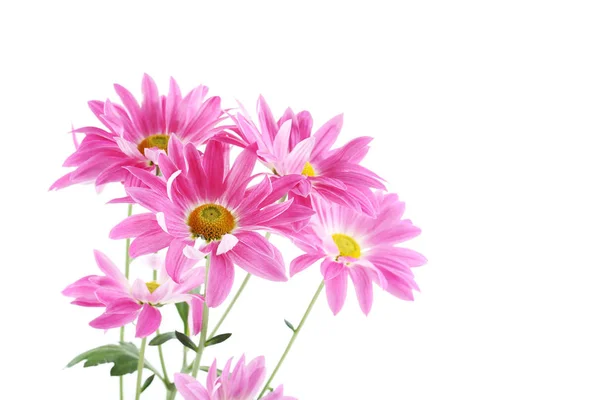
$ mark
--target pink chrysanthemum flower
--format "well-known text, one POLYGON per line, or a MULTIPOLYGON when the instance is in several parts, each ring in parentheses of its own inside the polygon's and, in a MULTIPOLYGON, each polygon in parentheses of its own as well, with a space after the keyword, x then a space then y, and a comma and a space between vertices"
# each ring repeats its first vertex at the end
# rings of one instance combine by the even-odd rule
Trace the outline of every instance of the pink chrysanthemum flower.
POLYGON ((198 86, 183 98, 176 81, 171 78, 169 94, 160 96, 156 85, 150 76, 144 75, 142 83, 143 99, 141 106, 127 89, 117 84, 115 89, 124 106, 107 101, 90 101, 89 105, 92 111, 104 125, 106 129, 90 126, 77 129, 73 133, 84 133, 85 137, 78 146, 76 142, 76 150, 64 163, 64 167, 75 167, 76 169, 57 180, 49 189, 59 189, 75 184, 95 181, 95 185, 99 186, 111 182, 125 182, 129 185, 136 184, 124 167, 131 166, 151 170, 155 168, 146 153, 147 149, 159 149, 166 150, 170 137, 176 137, 184 143, 191 143, 197 146, 204 143, 220 130, 216 126, 223 114, 219 97, 207 97, 208 87, 198 86))
POLYGON ((159 309, 162 305, 183 302, 187 302, 190 307, 190 324, 194 336, 200 332, 202 323, 203 298, 199 295, 188 293, 193 289, 198 287, 204 282, 204 268, 194 268, 177 284, 169 278, 163 264, 157 281, 146 282, 137 278, 132 285, 107 256, 99 251, 94 251, 96 263, 104 275, 91 275, 80 279, 67 287, 62 293, 66 296, 75 298, 72 304, 88 307, 105 307, 104 313, 90 322, 90 326, 101 329, 108 329, 123 326, 137 319, 136 332, 136 337, 145 337, 153 333, 159 328, 162 318, 159 309))
POLYGON ((177 282, 187 269, 184 254, 198 258, 210 253, 210 265, 207 292, 207 306, 215 307, 222 303, 230 291, 234 280, 234 264, 259 277, 276 281, 286 281, 284 261, 280 252, 256 231, 263 230, 284 234, 302 229, 314 212, 309 208, 298 205, 290 200, 275 204, 299 180, 293 177, 272 181, 266 177, 256 186, 246 189, 252 178, 251 174, 256 160, 254 149, 246 149, 239 156, 233 166, 229 169, 229 146, 215 140, 208 142, 204 156, 192 145, 183 146, 178 140, 172 139, 169 143, 168 154, 160 154, 157 161, 163 177, 158 177, 145 170, 130 168, 130 172, 142 181, 148 188, 128 187, 127 192, 135 201, 152 212, 131 216, 111 230, 110 237, 115 239, 134 237, 130 250, 133 257, 154 252, 168 246, 167 257, 168 273, 177 282))
MULTIPOLYGON (((228 360, 219 377, 217 374, 217 365, 215 360, 209 369, 205 387, 192 377, 184 374, 176 373, 174 378, 174 382, 177 389, 182 395, 185 400, 252 400, 258 392, 266 374, 264 357, 257 357, 251 361, 246 365, 244 356, 242 356, 231 372, 231 367, 232 359, 228 360)), ((261 398, 264 400, 296 400, 295 398, 283 395, 283 386, 281 385, 268 395, 261 398)))
POLYGON ((364 313, 368 314, 372 306, 373 296, 372 282, 376 283, 386 291, 401 299, 413 300, 412 290, 418 290, 411 268, 423 265, 426 261, 425 257, 410 249, 395 247, 397 243, 403 242, 419 235, 421 231, 410 220, 402 219, 405 207, 396 194, 387 194, 376 192, 375 197, 379 211, 375 219, 336 204, 332 204, 318 197, 313 198, 315 214, 303 232, 304 237, 295 243, 307 253, 293 260, 290 267, 291 276, 303 270, 322 258, 321 271, 323 276, 329 305, 335 315, 340 311, 345 301, 349 275, 354 284, 360 307, 364 313))
MULTIPOLYGON (((306 110, 295 115, 289 107, 277 122, 262 95, 258 101, 257 107, 260 129, 252 123, 247 115, 239 114, 233 118, 236 123, 238 132, 244 143, 256 143, 258 155, 263 162, 276 176, 296 174, 304 177, 292 192, 308 200, 309 193, 317 193, 328 200, 374 216, 376 212, 373 205, 371 188, 385 189, 379 176, 359 164, 368 151, 371 137, 358 137, 340 148, 331 149, 341 131, 343 120, 342 115, 335 116, 312 134, 312 117, 306 110)), ((230 137, 230 141, 235 144, 235 139, 230 137)))

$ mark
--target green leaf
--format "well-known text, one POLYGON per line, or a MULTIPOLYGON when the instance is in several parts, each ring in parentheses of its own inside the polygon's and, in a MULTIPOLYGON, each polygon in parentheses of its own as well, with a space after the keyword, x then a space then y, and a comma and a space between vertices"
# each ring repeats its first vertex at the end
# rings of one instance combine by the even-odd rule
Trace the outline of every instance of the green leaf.
POLYGON ((153 374, 145 380, 141 388, 141 389, 140 393, 144 392, 144 390, 148 388, 154 380, 155 374, 153 374))
POLYGON ((177 339, 185 346, 191 349, 195 352, 198 352, 197 348, 191 339, 186 335, 180 332, 176 331, 175 334, 177 339))
POLYGON ((228 339, 233 334, 229 333, 224 333, 226 334, 220 334, 211 338, 205 342, 205 347, 221 343, 228 339))
POLYGON ((187 302, 181 302, 175 304, 176 307, 184 326, 184 332, 188 332, 188 322, 189 310, 189 306, 187 302))
POLYGON ((295 329, 292 323, 291 324, 288 320, 284 319, 284 321, 288 328, 290 328, 294 333, 295 331, 295 329))
POLYGON ((156 346, 161 345, 166 342, 176 337, 175 332, 167 332, 156 336, 149 342, 149 346, 156 346))
MULTIPOLYGON (((117 345, 114 344, 101 346, 87 351, 79 355, 69 362, 66 367, 69 368, 85 360, 84 367, 91 367, 103 364, 110 363, 114 364, 110 371, 110 376, 119 376, 134 372, 136 371, 139 358, 139 351, 133 343, 128 343, 122 342, 117 345)), ((156 369, 145 360, 144 367, 156 373, 156 369)))

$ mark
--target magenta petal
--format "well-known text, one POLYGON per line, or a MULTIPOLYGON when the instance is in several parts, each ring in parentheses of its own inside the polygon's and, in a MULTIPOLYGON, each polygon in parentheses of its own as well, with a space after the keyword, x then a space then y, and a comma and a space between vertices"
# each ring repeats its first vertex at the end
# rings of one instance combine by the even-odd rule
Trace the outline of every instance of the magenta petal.
POLYGON ((171 243, 167 251, 165 262, 168 275, 177 283, 181 283, 181 276, 187 272, 196 262, 196 260, 191 260, 184 255, 184 250, 187 245, 184 241, 175 239, 171 243))
POLYGON ((136 311, 135 313, 125 314, 103 314, 90 322, 89 325, 94 328, 101 329, 108 329, 117 327, 121 327, 133 321, 137 317, 138 313, 136 311))
POLYGON ((227 254, 234 262, 243 269, 252 274, 268 280, 277 281, 286 281, 285 266, 282 255, 277 248, 276 248, 263 237, 255 232, 240 232, 237 236, 239 240, 238 244, 231 250, 227 254))
POLYGON ((121 273, 119 268, 103 253, 97 250, 94 250, 94 254, 95 258, 97 264, 100 269, 106 276, 111 278, 118 282, 127 282, 125 276, 121 273))
POLYGON ((355 267, 349 269, 350 276, 354 284, 356 293, 360 307, 364 314, 368 315, 372 305, 373 299, 373 293, 372 282, 367 272, 364 268, 360 267, 355 267))
POLYGON ((108 304, 106 310, 106 314, 124 314, 137 313, 141 307, 141 305, 135 301, 129 298, 122 298, 108 304))
POLYGON ((211 397, 203 386, 191 376, 186 374, 176 373, 174 376, 174 383, 176 387, 178 392, 183 396, 184 400, 211 400, 211 397))
POLYGON ((234 281, 234 269, 232 261, 228 257, 230 253, 218 256, 214 250, 210 257, 210 265, 208 275, 208 283, 206 297, 207 306, 213 308, 219 306, 225 299, 230 292, 234 281))
POLYGON ((312 265, 318 260, 324 256, 323 254, 305 254, 296 258, 291 262, 290 267, 290 277, 291 277, 307 268, 312 265))
POLYGON ((346 268, 342 262, 337 262, 329 259, 325 259, 321 264, 321 272, 323 276, 326 281, 332 279, 336 277, 346 269, 346 268))
POLYGON ((130 251, 130 255, 133 259, 143 255, 154 253, 168 246, 174 238, 162 230, 156 223, 157 229, 146 232, 138 236, 131 242, 130 251))
POLYGON ((159 227, 154 213, 141 213, 143 214, 138 214, 128 217, 117 225, 110 231, 109 236, 112 239, 120 239, 136 237, 150 230, 155 230, 159 227))
POLYGON ((137 324, 136 329, 136 338, 143 338, 153 333, 160 327, 161 319, 162 319, 161 314, 156 308, 148 304, 144 304, 143 308, 139 315, 137 324))
POLYGON ((327 298, 329 306, 335 316, 339 311, 340 311, 345 301, 346 296, 347 292, 347 282, 348 272, 344 271, 335 277, 335 278, 325 281, 325 286, 327 298))
POLYGON ((192 335, 197 335, 201 330, 202 326, 203 310, 204 300, 201 296, 196 294, 192 294, 189 303, 190 303, 191 317, 192 335))
POLYGON ((322 156, 324 152, 330 149, 339 135, 343 124, 343 115, 341 114, 334 117, 330 120, 326 122, 323 126, 316 131, 314 135, 315 141, 315 146, 313 150, 313 157, 318 158, 322 156))

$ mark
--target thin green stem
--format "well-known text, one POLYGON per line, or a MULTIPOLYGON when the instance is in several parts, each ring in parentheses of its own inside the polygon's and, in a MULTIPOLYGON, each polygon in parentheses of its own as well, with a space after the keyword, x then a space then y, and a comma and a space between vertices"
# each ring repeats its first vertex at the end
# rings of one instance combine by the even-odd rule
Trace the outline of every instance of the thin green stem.
MULTIPOLYGON (((130 261, 131 261, 129 256, 130 240, 131 239, 127 238, 125 248, 125 275, 128 280, 129 276, 129 271, 130 261)), ((120 375, 119 380, 119 384, 120 400, 124 400, 124 377, 120 375)), ((120 342, 124 342, 124 326, 120 328, 120 342)), ((132 204, 128 204, 128 217, 132 215, 132 204)))
MULTIPOLYGON (((192 376, 196 379, 198 372, 203 351, 205 346, 208 327, 209 309, 204 301, 203 307, 202 324, 200 337, 197 349, 196 357, 193 364, 192 372, 192 376)), ((202 296, 206 299, 206 295, 208 280, 208 276, 210 265, 210 258, 208 255, 206 259, 205 281, 202 296)))
POLYGON ((137 375, 136 390, 136 395, 135 400, 139 400, 141 392, 142 378, 145 360, 145 354, 146 342, 147 338, 145 336, 142 340, 139 356, 137 375))
POLYGON ((287 346, 278 363, 264 386, 258 398, 259 400, 270 386, 271 383, 275 376, 285 359, 297 337, 305 323, 306 320, 318 298, 324 286, 324 281, 322 281, 319 286, 312 299, 301 320, 299 324, 295 330, 287 346))
MULTIPOLYGON (((166 381, 167 382, 169 382, 168 375, 162 349, 162 345, 158 345, 158 349, 159 357, 162 369, 163 374, 166 381)), ((157 336, 160 335, 160 332, 157 328, 156 334, 157 336)))

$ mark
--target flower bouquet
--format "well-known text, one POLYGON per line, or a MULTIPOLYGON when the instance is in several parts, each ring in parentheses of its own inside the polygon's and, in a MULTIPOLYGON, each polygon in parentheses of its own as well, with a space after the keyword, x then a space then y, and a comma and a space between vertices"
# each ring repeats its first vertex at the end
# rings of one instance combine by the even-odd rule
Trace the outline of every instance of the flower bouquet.
POLYGON ((112 182, 123 186, 124 195, 109 202, 127 204, 128 216, 109 232, 110 239, 125 239, 126 262, 122 269, 98 249, 93 252, 98 270, 65 287, 63 294, 73 299, 72 304, 100 309, 89 325, 99 330, 120 329, 120 341, 89 350, 71 360, 69 367, 83 362, 86 367, 112 362, 111 375, 120 377, 120 399, 124 399, 124 375, 135 373, 135 399, 156 380, 164 385, 166 399, 174 399, 178 392, 187 400, 275 400, 292 399, 275 378, 323 289, 333 315, 339 313, 345 302, 349 280, 353 283, 361 310, 368 315, 373 301, 373 283, 402 300, 412 300, 417 286, 411 269, 427 262, 420 253, 396 245, 421 233, 408 219, 403 219, 404 205, 395 194, 386 192, 382 177, 361 165, 372 137, 358 137, 340 147, 334 146, 342 127, 342 114, 334 117, 315 130, 310 112, 295 113, 289 108, 277 120, 263 97, 258 98, 256 119, 241 105, 234 109, 224 109, 218 96, 209 96, 206 86, 198 86, 184 96, 172 78, 167 95, 160 95, 155 82, 146 74, 142 82, 143 99, 140 105, 131 92, 119 85, 114 85, 121 104, 110 101, 89 101, 89 107, 104 127, 88 126, 72 130, 75 149, 63 165, 74 168, 51 186, 51 190, 93 181, 97 188, 112 182), (297 326, 285 321, 291 332, 290 341, 272 370, 267 369, 263 356, 246 361, 245 355, 203 363, 203 351, 228 339, 232 335, 219 330, 252 278, 282 282, 317 263, 323 279, 315 283, 316 290, 297 326), (172 339, 182 344, 182 361, 177 373, 169 373, 161 345, 172 339), (286 266, 282 252, 268 240, 273 233, 289 240, 303 252, 286 266), (178 313, 182 323, 177 329, 161 324, 163 313, 178 313), (142 279, 143 272, 129 266, 134 258, 151 267, 152 279, 142 279), (231 295, 237 267, 247 273, 238 290, 231 295), (160 367, 153 366, 145 356, 150 351, 158 351, 160 367), (218 321, 210 321, 211 310, 228 304, 218 321), (136 344, 126 337, 124 326, 134 323, 136 344))

